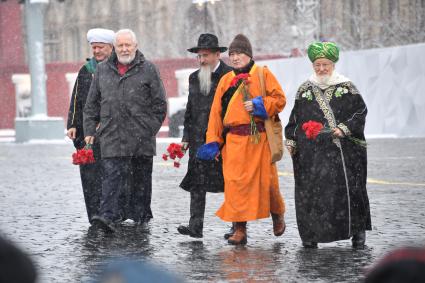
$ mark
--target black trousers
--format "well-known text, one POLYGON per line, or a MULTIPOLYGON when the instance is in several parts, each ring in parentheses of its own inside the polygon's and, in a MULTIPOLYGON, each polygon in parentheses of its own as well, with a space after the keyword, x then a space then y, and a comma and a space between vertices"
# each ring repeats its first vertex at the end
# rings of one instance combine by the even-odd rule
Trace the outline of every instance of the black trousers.
POLYGON ((152 156, 141 156, 139 157, 128 157, 108 158, 102 159, 103 171, 104 175, 102 185, 102 194, 99 214, 106 219, 114 222, 122 220, 131 219, 137 222, 144 222, 153 217, 152 212, 150 207, 151 203, 152 189, 152 168, 153 160, 152 156))
POLYGON ((102 190, 102 169, 101 162, 99 160, 92 164, 80 165, 80 173, 84 197, 88 219, 91 224, 91 219, 94 215, 98 215, 102 190))
POLYGON ((202 234, 203 230, 204 216, 205 212, 206 198, 206 192, 202 190, 196 190, 195 188, 191 190, 190 195, 190 212, 189 229, 193 232, 202 234))

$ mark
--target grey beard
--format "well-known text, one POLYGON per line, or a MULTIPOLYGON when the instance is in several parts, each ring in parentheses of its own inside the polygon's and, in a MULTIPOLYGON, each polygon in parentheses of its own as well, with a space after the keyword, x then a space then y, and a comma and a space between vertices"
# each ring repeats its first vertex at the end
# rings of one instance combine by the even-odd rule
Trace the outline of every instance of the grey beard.
POLYGON ((208 96, 209 93, 211 88, 211 77, 212 69, 210 65, 203 65, 205 66, 201 66, 199 71, 198 76, 200 87, 201 94, 205 96, 208 96))
POLYGON ((124 65, 128 65, 129 64, 134 60, 136 53, 132 54, 128 57, 122 57, 117 54, 117 58, 120 63, 124 65))

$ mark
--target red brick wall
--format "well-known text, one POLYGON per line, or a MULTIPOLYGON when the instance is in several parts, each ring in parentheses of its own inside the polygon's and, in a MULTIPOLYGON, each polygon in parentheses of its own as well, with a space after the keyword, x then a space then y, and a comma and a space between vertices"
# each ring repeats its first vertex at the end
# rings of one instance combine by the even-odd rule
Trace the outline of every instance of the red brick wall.
MULTIPOLYGON (((83 63, 52 63, 46 65, 47 79, 46 85, 48 116, 58 116, 63 117, 66 121, 69 104, 69 95, 68 84, 65 77, 65 73, 77 72, 83 63)), ((15 90, 11 78, 14 73, 28 73, 28 68, 25 66, 0 66, 0 129, 9 128, 14 128, 15 108, 15 90)), ((158 60, 154 62, 159 68, 166 92, 168 97, 172 97, 177 95, 177 81, 175 77, 175 70, 185 68, 192 68, 196 66, 196 61, 192 59, 171 59, 167 60, 158 60)), ((168 119, 164 124, 168 125, 168 119)))
POLYGON ((15 108, 16 110, 15 99, 15 91, 14 86, 12 82, 11 77, 13 73, 25 73, 27 69, 23 66, 20 67, 16 66, 11 66, 6 69, 0 68, 0 129, 9 128, 14 128, 15 108))
POLYGON ((11 80, 11 74, 16 73, 21 73, 26 71, 24 64, 25 56, 24 58, 21 18, 22 13, 21 8, 17 1, 7 1, 5 2, 0 2, 0 128, 12 128, 15 115, 15 95, 14 86, 11 80))
POLYGON ((0 1, 0 66, 9 65, 23 65, 25 60, 23 56, 24 52, 24 47, 22 34, 22 30, 21 17, 23 13, 21 9, 21 5, 18 4, 18 1, 5 1, 7 2, 0 1))
POLYGON ((159 68, 166 92, 168 97, 173 97, 177 96, 177 81, 175 77, 175 71, 179 69, 190 68, 195 68, 197 65, 196 59, 182 58, 180 59, 171 59, 157 60, 153 60, 154 64, 159 68))

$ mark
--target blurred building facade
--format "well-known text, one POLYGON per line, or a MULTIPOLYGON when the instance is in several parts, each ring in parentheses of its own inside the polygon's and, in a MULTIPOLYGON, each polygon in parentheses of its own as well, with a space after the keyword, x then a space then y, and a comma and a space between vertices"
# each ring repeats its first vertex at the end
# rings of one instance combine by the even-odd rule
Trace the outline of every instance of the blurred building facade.
MULTIPOLYGON (((66 117, 69 101, 69 88, 65 74, 77 72, 86 58, 90 56, 90 49, 86 39, 87 29, 101 27, 113 29, 129 28, 135 31, 139 39, 139 47, 148 59, 152 60, 158 65, 169 97, 178 96, 175 71, 180 69, 197 67, 195 56, 185 50, 194 46, 200 33, 209 32, 217 34, 221 45, 227 46, 237 33, 244 33, 251 39, 256 59, 303 56, 307 45, 314 40, 332 40, 337 42, 343 50, 354 50, 425 42, 425 0, 214 0, 210 0, 202 5, 195 4, 193 0, 74 0, 57 1, 50 0, 45 14, 45 51, 47 82, 48 115, 66 117)), ((25 28, 25 18, 22 4, 17 0, 1 0, 0 5, 0 86, 0 128, 14 128, 14 117, 19 114, 18 93, 12 80, 12 75, 28 73, 25 28)), ((26 92, 22 92, 22 100, 26 92)))
POLYGON ((255 54, 289 54, 294 49, 304 49, 309 42, 320 39, 333 40, 339 43, 343 50, 352 50, 408 44, 425 41, 425 0, 419 0, 231 0, 211 1, 201 5, 194 4, 192 0, 89 0, 67 0, 63 2, 50 1, 46 17, 46 57, 48 62, 61 61, 71 62, 81 61, 82 55, 88 53, 85 36, 87 29, 95 27, 104 27, 113 29, 130 28, 134 30, 140 39, 140 47, 147 57, 156 59, 188 57, 187 47, 193 45, 199 34, 206 31, 217 34, 222 44, 227 45, 237 33, 244 33, 251 39, 255 54))

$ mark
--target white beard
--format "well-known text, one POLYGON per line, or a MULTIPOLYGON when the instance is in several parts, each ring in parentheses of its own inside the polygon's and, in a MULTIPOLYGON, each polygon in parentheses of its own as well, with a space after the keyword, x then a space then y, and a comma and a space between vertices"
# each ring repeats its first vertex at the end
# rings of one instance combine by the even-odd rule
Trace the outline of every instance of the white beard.
POLYGON ((331 75, 317 76, 314 72, 309 79, 309 80, 320 88, 325 89, 333 85, 335 85, 344 82, 350 81, 351 80, 345 77, 346 76, 341 75, 335 71, 333 71, 331 75))
POLYGON ((117 54, 117 58, 120 63, 124 65, 128 65, 129 64, 134 60, 136 53, 132 54, 128 56, 121 56, 117 54))
POLYGON ((331 76, 329 75, 324 75, 320 76, 317 76, 317 81, 322 85, 329 85, 329 83, 331 76))
POLYGON ((200 87, 201 94, 207 97, 210 91, 212 82, 211 81, 211 77, 212 69, 210 65, 204 65, 200 67, 199 71, 198 76, 200 87))

